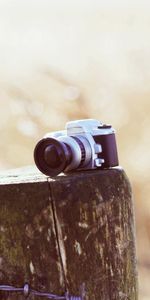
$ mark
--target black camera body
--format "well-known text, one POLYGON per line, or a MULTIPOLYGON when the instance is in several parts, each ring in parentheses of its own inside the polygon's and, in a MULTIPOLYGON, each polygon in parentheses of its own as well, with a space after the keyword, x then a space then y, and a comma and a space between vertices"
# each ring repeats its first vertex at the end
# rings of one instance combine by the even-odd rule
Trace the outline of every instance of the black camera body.
POLYGON ((83 120, 79 120, 68 122, 66 125, 66 130, 62 131, 58 131, 46 134, 44 138, 38 142, 35 148, 34 153, 34 159, 37 166, 40 171, 45 174, 51 177, 55 176, 62 172, 62 171, 66 173, 70 171, 96 169, 96 168, 101 169, 109 168, 117 166, 119 164, 118 159, 115 132, 111 125, 103 124, 102 122, 92 119, 87 119, 83 120))

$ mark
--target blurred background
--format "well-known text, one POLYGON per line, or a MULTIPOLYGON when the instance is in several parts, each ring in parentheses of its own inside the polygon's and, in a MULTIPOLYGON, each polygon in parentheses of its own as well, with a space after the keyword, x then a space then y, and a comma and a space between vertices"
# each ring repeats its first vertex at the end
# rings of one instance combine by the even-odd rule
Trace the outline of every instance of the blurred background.
POLYGON ((149 177, 150 117, 150 2, 145 0, 138 1, 118 0, 93 0, 89 1, 69 0, 0 0, 0 137, 0 169, 3 170, 33 164, 33 151, 36 141, 49 131, 64 129, 66 121, 83 118, 95 118, 111 124, 117 131, 117 135, 120 163, 124 168, 132 184, 134 195, 136 214, 137 242, 140 300, 150 300, 150 207, 149 196, 150 192, 149 177))

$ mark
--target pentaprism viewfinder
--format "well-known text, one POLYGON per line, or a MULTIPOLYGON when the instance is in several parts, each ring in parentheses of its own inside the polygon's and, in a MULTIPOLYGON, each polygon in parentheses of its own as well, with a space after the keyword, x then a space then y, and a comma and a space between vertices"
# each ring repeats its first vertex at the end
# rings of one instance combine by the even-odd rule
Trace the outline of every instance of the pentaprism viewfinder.
POLYGON ((35 163, 39 170, 43 173, 51 177, 54 177, 62 172, 66 173, 70 171, 84 170, 93 169, 102 169, 114 167, 119 164, 118 159, 117 148, 116 144, 115 131, 111 125, 104 124, 98 120, 90 119, 83 120, 79 120, 68 122, 66 125, 66 130, 53 132, 46 134, 43 139, 38 142, 34 150, 34 157, 35 163))

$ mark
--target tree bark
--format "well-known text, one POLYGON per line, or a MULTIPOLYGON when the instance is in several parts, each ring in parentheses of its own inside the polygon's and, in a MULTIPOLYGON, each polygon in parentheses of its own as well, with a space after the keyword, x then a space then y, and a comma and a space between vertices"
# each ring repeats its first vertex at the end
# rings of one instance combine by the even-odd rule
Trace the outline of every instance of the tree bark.
MULTIPOLYGON (((46 291, 63 296, 66 290, 73 295, 83 296, 83 300, 137 300, 137 278, 135 244, 135 232, 132 194, 129 181, 124 171, 120 168, 80 172, 76 172, 66 175, 60 175, 53 179, 48 178, 41 174, 33 168, 28 167, 21 170, 14 170, 10 172, 4 172, 0 176, 0 284, 7 284, 21 287, 26 281, 35 290, 46 291)), ((1 299, 24 300, 23 296, 0 291, 1 299)), ((41 299, 30 295, 29 299, 41 299)))

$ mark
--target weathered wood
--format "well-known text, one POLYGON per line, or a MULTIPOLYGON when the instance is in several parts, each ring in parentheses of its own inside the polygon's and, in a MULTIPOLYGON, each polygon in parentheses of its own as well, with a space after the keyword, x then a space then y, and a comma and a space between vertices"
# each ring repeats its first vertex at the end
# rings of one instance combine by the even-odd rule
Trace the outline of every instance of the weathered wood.
MULTIPOLYGON (((42 175, 33 168, 27 168, 22 171, 18 170, 3 173, 0 177, 0 284, 12 284, 16 286, 23 286, 26 281, 35 289, 62 295, 67 287, 71 294, 84 295, 84 300, 115 300, 124 299, 137 300, 137 282, 134 225, 132 195, 129 182, 122 168, 116 168, 107 170, 78 172, 67 175, 60 175, 54 179, 50 179, 42 175)), ((22 300, 24 296, 9 296, 3 292, 0 299, 13 299, 22 300)), ((30 299, 39 299, 31 296, 30 299)))

